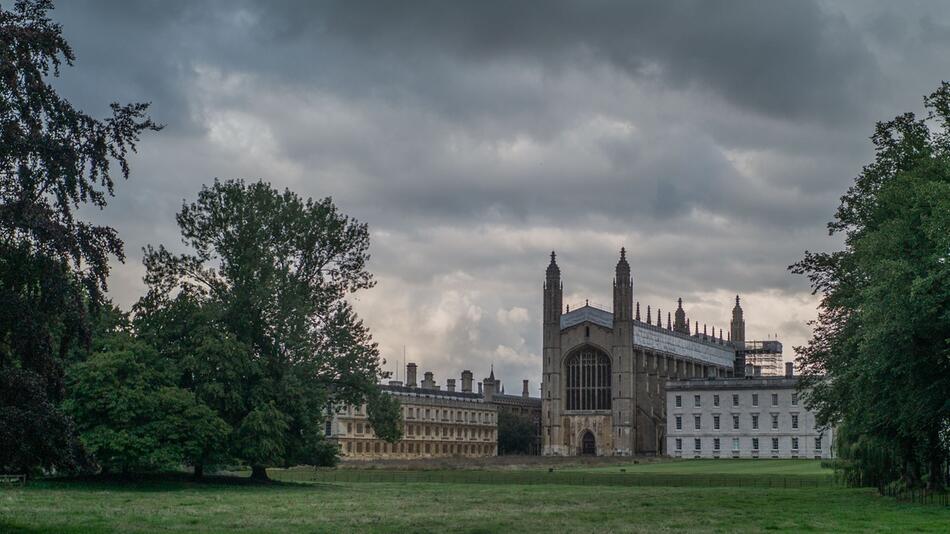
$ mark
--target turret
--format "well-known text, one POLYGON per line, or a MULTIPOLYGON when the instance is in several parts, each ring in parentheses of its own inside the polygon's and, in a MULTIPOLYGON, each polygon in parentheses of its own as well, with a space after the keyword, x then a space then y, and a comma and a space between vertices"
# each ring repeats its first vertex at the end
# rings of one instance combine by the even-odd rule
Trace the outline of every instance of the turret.
POLYGON ((673 328, 674 331, 685 334, 689 335, 689 325, 685 315, 682 305, 682 298, 678 298, 678 307, 675 313, 675 320, 673 328))
POLYGON ((736 304, 732 311, 732 319, 730 325, 731 340, 736 347, 741 349, 744 348, 745 336, 745 324, 743 316, 743 311, 740 305, 740 299, 738 294, 736 297, 736 304))
POLYGON ((620 258, 616 266, 614 284, 614 301, 613 305, 614 321, 630 321, 633 317, 633 284, 629 264, 626 259, 625 254, 625 248, 621 248, 620 254, 620 258))
POLYGON ((560 278, 560 270, 556 262, 556 256, 554 251, 551 251, 550 262, 546 270, 546 276, 544 286, 544 300, 543 307, 544 323, 549 324, 559 324, 562 311, 562 301, 563 287, 560 278))

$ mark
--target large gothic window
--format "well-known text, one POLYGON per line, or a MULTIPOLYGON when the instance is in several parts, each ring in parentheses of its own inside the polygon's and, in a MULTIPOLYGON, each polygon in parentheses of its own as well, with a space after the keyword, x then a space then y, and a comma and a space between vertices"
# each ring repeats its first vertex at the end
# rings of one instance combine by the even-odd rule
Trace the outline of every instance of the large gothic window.
POLYGON ((582 348, 569 357, 566 364, 567 386, 566 392, 567 410, 609 410, 611 406, 611 372, 609 358, 603 353, 592 348, 582 348))

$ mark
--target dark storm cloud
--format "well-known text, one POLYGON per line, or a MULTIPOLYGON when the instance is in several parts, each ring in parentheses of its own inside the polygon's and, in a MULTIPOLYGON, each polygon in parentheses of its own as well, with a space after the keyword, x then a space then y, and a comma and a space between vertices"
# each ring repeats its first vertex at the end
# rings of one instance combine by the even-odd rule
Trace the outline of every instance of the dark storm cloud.
POLYGON ((635 274, 638 300, 668 312, 679 295, 689 304, 690 317, 724 327, 735 291, 748 295, 747 318, 752 336, 777 332, 800 344, 815 306, 803 281, 785 272, 804 250, 834 247, 823 228, 843 190, 872 154, 867 138, 876 120, 919 108, 920 98, 950 74, 948 8, 936 3, 892 4, 802 2, 608 2, 604 1, 446 2, 261 2, 225 1, 62 2, 54 12, 79 59, 56 83, 79 107, 101 115, 110 101, 152 101, 153 116, 168 128, 143 140, 129 183, 120 184, 115 201, 95 218, 117 227, 127 244, 129 263, 116 269, 110 280, 113 297, 126 306, 142 292, 139 250, 145 243, 178 245, 173 213, 213 177, 263 178, 307 196, 332 195, 347 213, 369 223, 373 232, 372 263, 379 285, 356 300, 387 356, 406 350, 442 378, 464 366, 482 375, 493 361, 510 382, 539 372, 539 281, 551 249, 558 249, 569 299, 609 302, 611 273, 619 247, 626 244, 635 274))

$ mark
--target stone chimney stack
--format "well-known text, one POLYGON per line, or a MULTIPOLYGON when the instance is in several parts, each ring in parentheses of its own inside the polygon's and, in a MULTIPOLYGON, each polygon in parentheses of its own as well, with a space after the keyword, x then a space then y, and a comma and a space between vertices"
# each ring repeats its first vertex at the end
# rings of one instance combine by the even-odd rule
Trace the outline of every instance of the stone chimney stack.
POLYGON ((751 363, 746 363, 744 367, 744 376, 748 377, 752 377, 754 373, 754 365, 751 363))
POLYGON ((447 391, 451 392, 455 392, 456 386, 456 381, 453 377, 452 379, 447 379, 446 388, 447 391))
POLYGON ((478 395, 483 395, 483 385, 480 381, 478 384, 478 395))
POLYGON ((525 379, 523 381, 523 386, 522 397, 526 398, 529 397, 529 380, 525 379))
POLYGON ((411 362, 406 365, 406 387, 417 387, 416 379, 417 381, 417 364, 411 362))
POLYGON ((463 370, 461 374, 461 391, 463 392, 472 393, 473 372, 469 370, 463 370))
POLYGON ((794 366, 792 362, 786 362, 785 365, 785 376, 789 378, 793 377, 794 375, 794 366))
POLYGON ((424 378, 420 386, 425 389, 435 389, 435 383, 433 374, 430 370, 424 373, 424 378))
POLYGON ((754 376, 756 377, 760 377, 761 375, 762 367, 760 366, 754 366, 754 376))

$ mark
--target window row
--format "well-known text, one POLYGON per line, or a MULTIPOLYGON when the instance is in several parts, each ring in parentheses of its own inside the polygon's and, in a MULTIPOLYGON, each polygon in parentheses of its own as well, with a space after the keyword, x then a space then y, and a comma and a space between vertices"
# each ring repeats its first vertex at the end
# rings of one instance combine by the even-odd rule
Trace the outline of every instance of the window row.
POLYGON ((494 413, 487 411, 474 411, 438 408, 422 408, 410 406, 403 406, 404 419, 434 420, 490 424, 494 422, 494 413))
POLYGON ((495 444, 465 444, 400 442, 393 444, 383 441, 364 442, 360 441, 349 441, 344 444, 346 453, 367 454, 400 453, 405 454, 452 454, 467 455, 471 454, 486 455, 491 455, 495 453, 495 444))
MULTIPOLYGON (((722 420, 720 415, 712 415, 712 426, 713 430, 722 430, 722 420)), ((760 414, 750 414, 751 427, 754 431, 760 428, 759 424, 760 414)), ((770 414, 770 422, 772 430, 778 430, 780 414, 770 414)), ((740 416, 734 413, 731 417, 731 427, 734 431, 740 429, 740 416)), ((693 429, 698 430, 702 429, 702 415, 693 415, 693 429)), ((799 414, 790 414, 791 429, 799 429, 799 414)), ((674 420, 675 430, 683 430, 683 415, 675 415, 674 420)))
MULTIPOLYGON (((775 437, 771 438, 762 438, 766 440, 770 439, 771 448, 772 451, 778 451, 782 438, 775 437)), ((732 451, 736 453, 740 451, 741 438, 736 437, 731 439, 732 451)), ((800 440, 798 437, 790 437, 790 448, 793 452, 799 450, 800 440)), ((751 451, 758 451, 760 446, 760 438, 748 438, 751 446, 751 451)), ((819 453, 822 449, 822 436, 814 437, 814 451, 819 453)), ((693 438, 693 448, 696 452, 702 450, 702 446, 703 442, 702 438, 693 438)), ((679 451, 683 451, 683 438, 675 438, 675 450, 679 451)), ((717 451, 721 450, 721 438, 713 438, 713 450, 717 451)))
MULTIPOLYGON (((693 407, 702 407, 702 396, 696 393, 693 397, 693 407)), ((731 394, 731 402, 733 407, 738 407, 740 404, 740 394, 731 394)), ((794 406, 798 405, 799 398, 797 392, 790 392, 790 403, 794 406)), ((675 407, 679 408, 683 406, 683 395, 674 395, 674 401, 675 407)), ((759 406, 759 393, 751 393, 751 406, 759 406)), ((771 393, 771 406, 779 406, 779 393, 771 393)), ((715 393, 712 397, 712 405, 716 407, 720 406, 720 395, 715 393)))

